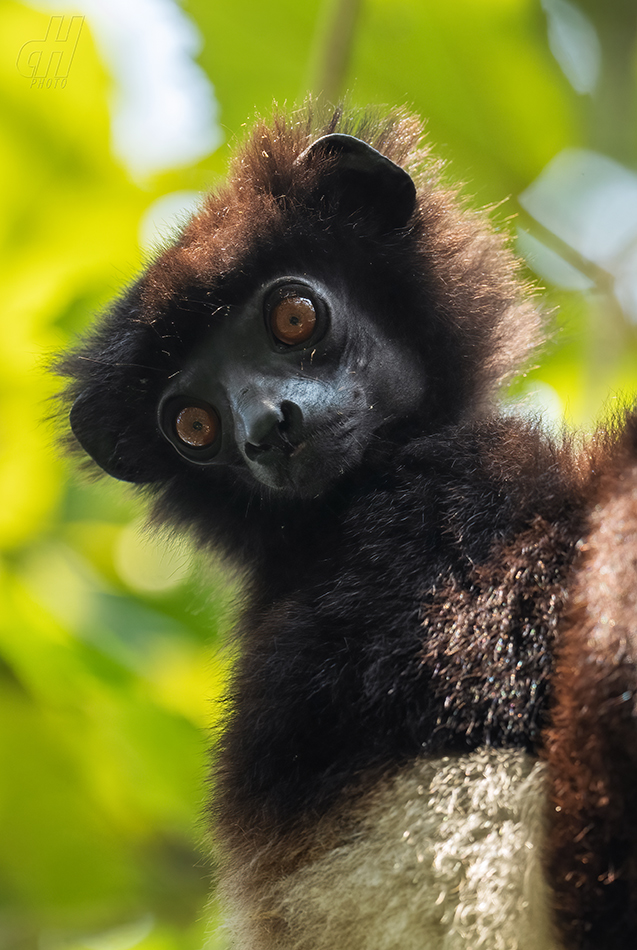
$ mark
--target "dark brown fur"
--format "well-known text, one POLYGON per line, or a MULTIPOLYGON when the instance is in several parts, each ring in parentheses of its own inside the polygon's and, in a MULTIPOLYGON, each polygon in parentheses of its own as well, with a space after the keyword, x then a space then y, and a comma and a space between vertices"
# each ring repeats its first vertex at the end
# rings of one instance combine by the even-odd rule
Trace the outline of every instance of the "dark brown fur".
POLYGON ((635 660, 637 649, 637 471, 629 453, 624 466, 616 465, 598 487, 588 535, 580 544, 580 564, 560 642, 555 679, 555 696, 551 726, 546 735, 546 753, 551 781, 548 866, 556 898, 557 913, 569 948, 629 947, 637 928, 637 725, 635 714, 637 687, 635 660))
MULTIPOLYGON (((409 116, 344 118, 339 112, 322 122, 309 112, 257 126, 230 169, 229 183, 207 199, 172 247, 162 252, 61 370, 70 377, 75 436, 109 473, 150 486, 158 519, 192 530, 203 544, 220 548, 249 572, 248 602, 240 629, 241 655, 231 689, 231 711, 222 741, 215 812, 228 876, 267 923, 267 896, 282 876, 340 840, 342 817, 353 798, 420 756, 471 751, 489 743, 547 756, 551 830, 546 857, 560 927, 570 948, 617 950, 637 944, 637 759, 634 711, 637 598, 637 485, 634 416, 582 448, 553 442, 537 426, 499 414, 495 392, 526 359, 541 335, 542 322, 518 277, 514 260, 483 217, 463 210, 455 192, 441 184, 439 166, 419 144, 420 125, 409 116), (362 456, 338 466, 320 491, 278 493, 260 482, 237 448, 231 464, 192 464, 167 436, 158 407, 185 366, 204 357, 235 317, 241 320, 270 280, 297 276, 312 286, 346 288, 334 327, 345 333, 349 320, 383 328, 389 356, 413 355, 418 394, 403 416, 375 428, 362 456), (378 209, 347 202, 347 176, 330 150, 302 159, 315 138, 336 132, 357 135, 411 173, 418 189, 416 205, 400 227, 380 229, 378 209)), ((309 352, 286 358, 296 381, 319 373, 309 352)), ((338 419, 329 430, 337 442, 338 419)))

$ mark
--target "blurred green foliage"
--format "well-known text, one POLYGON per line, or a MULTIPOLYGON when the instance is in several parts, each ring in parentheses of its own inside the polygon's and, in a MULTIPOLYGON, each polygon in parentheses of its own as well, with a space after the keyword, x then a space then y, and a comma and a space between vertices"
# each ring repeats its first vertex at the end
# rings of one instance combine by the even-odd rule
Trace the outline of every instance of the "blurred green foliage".
MULTIPOLYGON (((637 165, 634 143, 617 134, 617 124, 634 123, 635 50, 634 5, 618 2, 592 8, 608 71, 617 24, 632 38, 632 63, 602 85, 627 92, 612 123, 602 123, 596 98, 575 93, 549 49, 545 12, 535 0, 462 0, 446 5, 427 0, 370 0, 349 5, 350 37, 336 67, 330 55, 347 2, 235 0, 231 5, 188 0, 183 5, 206 39, 199 59, 214 85, 227 143, 203 161, 135 183, 111 155, 108 101, 113 84, 93 45, 88 21, 65 88, 33 89, 15 65, 22 44, 45 33, 50 14, 6 0, 0 4, 0 267, 3 343, 0 352, 0 582, 2 593, 0 636, 0 947, 7 950, 183 950, 216 944, 213 909, 206 909, 210 880, 204 813, 206 762, 228 662, 222 634, 231 625, 237 588, 219 564, 204 564, 183 544, 143 532, 141 509, 126 488, 74 474, 56 446, 54 394, 59 384, 47 364, 136 271, 144 259, 137 240, 141 216, 156 198, 178 189, 203 190, 223 173, 229 149, 253 115, 339 85, 355 103, 406 104, 428 117, 429 136, 478 204, 497 204, 496 221, 512 230, 519 196, 558 152, 567 147, 594 146, 628 165, 637 165)), ((542 366, 518 385, 518 394, 534 379, 549 384, 576 421, 589 421, 608 392, 636 389, 635 330, 612 298, 612 287, 600 280, 588 293, 546 288, 547 306, 557 309, 558 338, 542 366)))

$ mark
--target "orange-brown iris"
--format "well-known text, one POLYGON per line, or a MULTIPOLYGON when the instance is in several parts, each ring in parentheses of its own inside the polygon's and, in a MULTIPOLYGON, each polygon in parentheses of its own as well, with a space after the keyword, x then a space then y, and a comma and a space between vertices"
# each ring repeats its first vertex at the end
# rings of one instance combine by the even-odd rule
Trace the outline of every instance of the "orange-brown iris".
POLYGON ((279 342, 289 345, 293 345, 303 343, 310 339, 316 327, 317 317, 315 309, 310 299, 297 295, 290 295, 285 297, 273 307, 270 316, 270 324, 273 335, 279 342))
POLYGON ((209 446, 214 442, 219 432, 220 424, 217 414, 212 409, 198 406, 189 406, 182 409, 178 414, 175 421, 175 428, 177 435, 181 441, 192 447, 201 448, 209 446))

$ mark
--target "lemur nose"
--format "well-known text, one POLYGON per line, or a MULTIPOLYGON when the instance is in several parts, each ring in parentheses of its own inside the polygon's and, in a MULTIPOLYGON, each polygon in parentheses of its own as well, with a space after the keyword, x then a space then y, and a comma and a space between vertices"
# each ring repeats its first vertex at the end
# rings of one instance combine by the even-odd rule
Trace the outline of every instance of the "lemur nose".
POLYGON ((243 420, 246 426, 246 440, 244 446, 246 456, 252 461, 265 461, 268 453, 291 453, 300 442, 302 437, 303 414, 299 406, 285 399, 278 408, 272 404, 260 406, 258 411, 243 420))

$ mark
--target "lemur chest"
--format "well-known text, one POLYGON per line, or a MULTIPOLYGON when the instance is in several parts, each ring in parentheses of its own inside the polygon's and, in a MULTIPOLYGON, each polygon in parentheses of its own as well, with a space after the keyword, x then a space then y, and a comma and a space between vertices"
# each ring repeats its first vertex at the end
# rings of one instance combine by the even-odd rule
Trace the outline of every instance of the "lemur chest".
POLYGON ((238 868, 226 886, 236 950, 423 950, 559 950, 551 932, 548 897, 541 861, 544 831, 545 798, 543 765, 520 750, 480 749, 472 753, 417 760, 347 803, 338 805, 314 830, 314 841, 308 846, 312 833, 299 834, 300 857, 296 866, 276 871, 276 843, 253 856, 248 867, 238 868))

